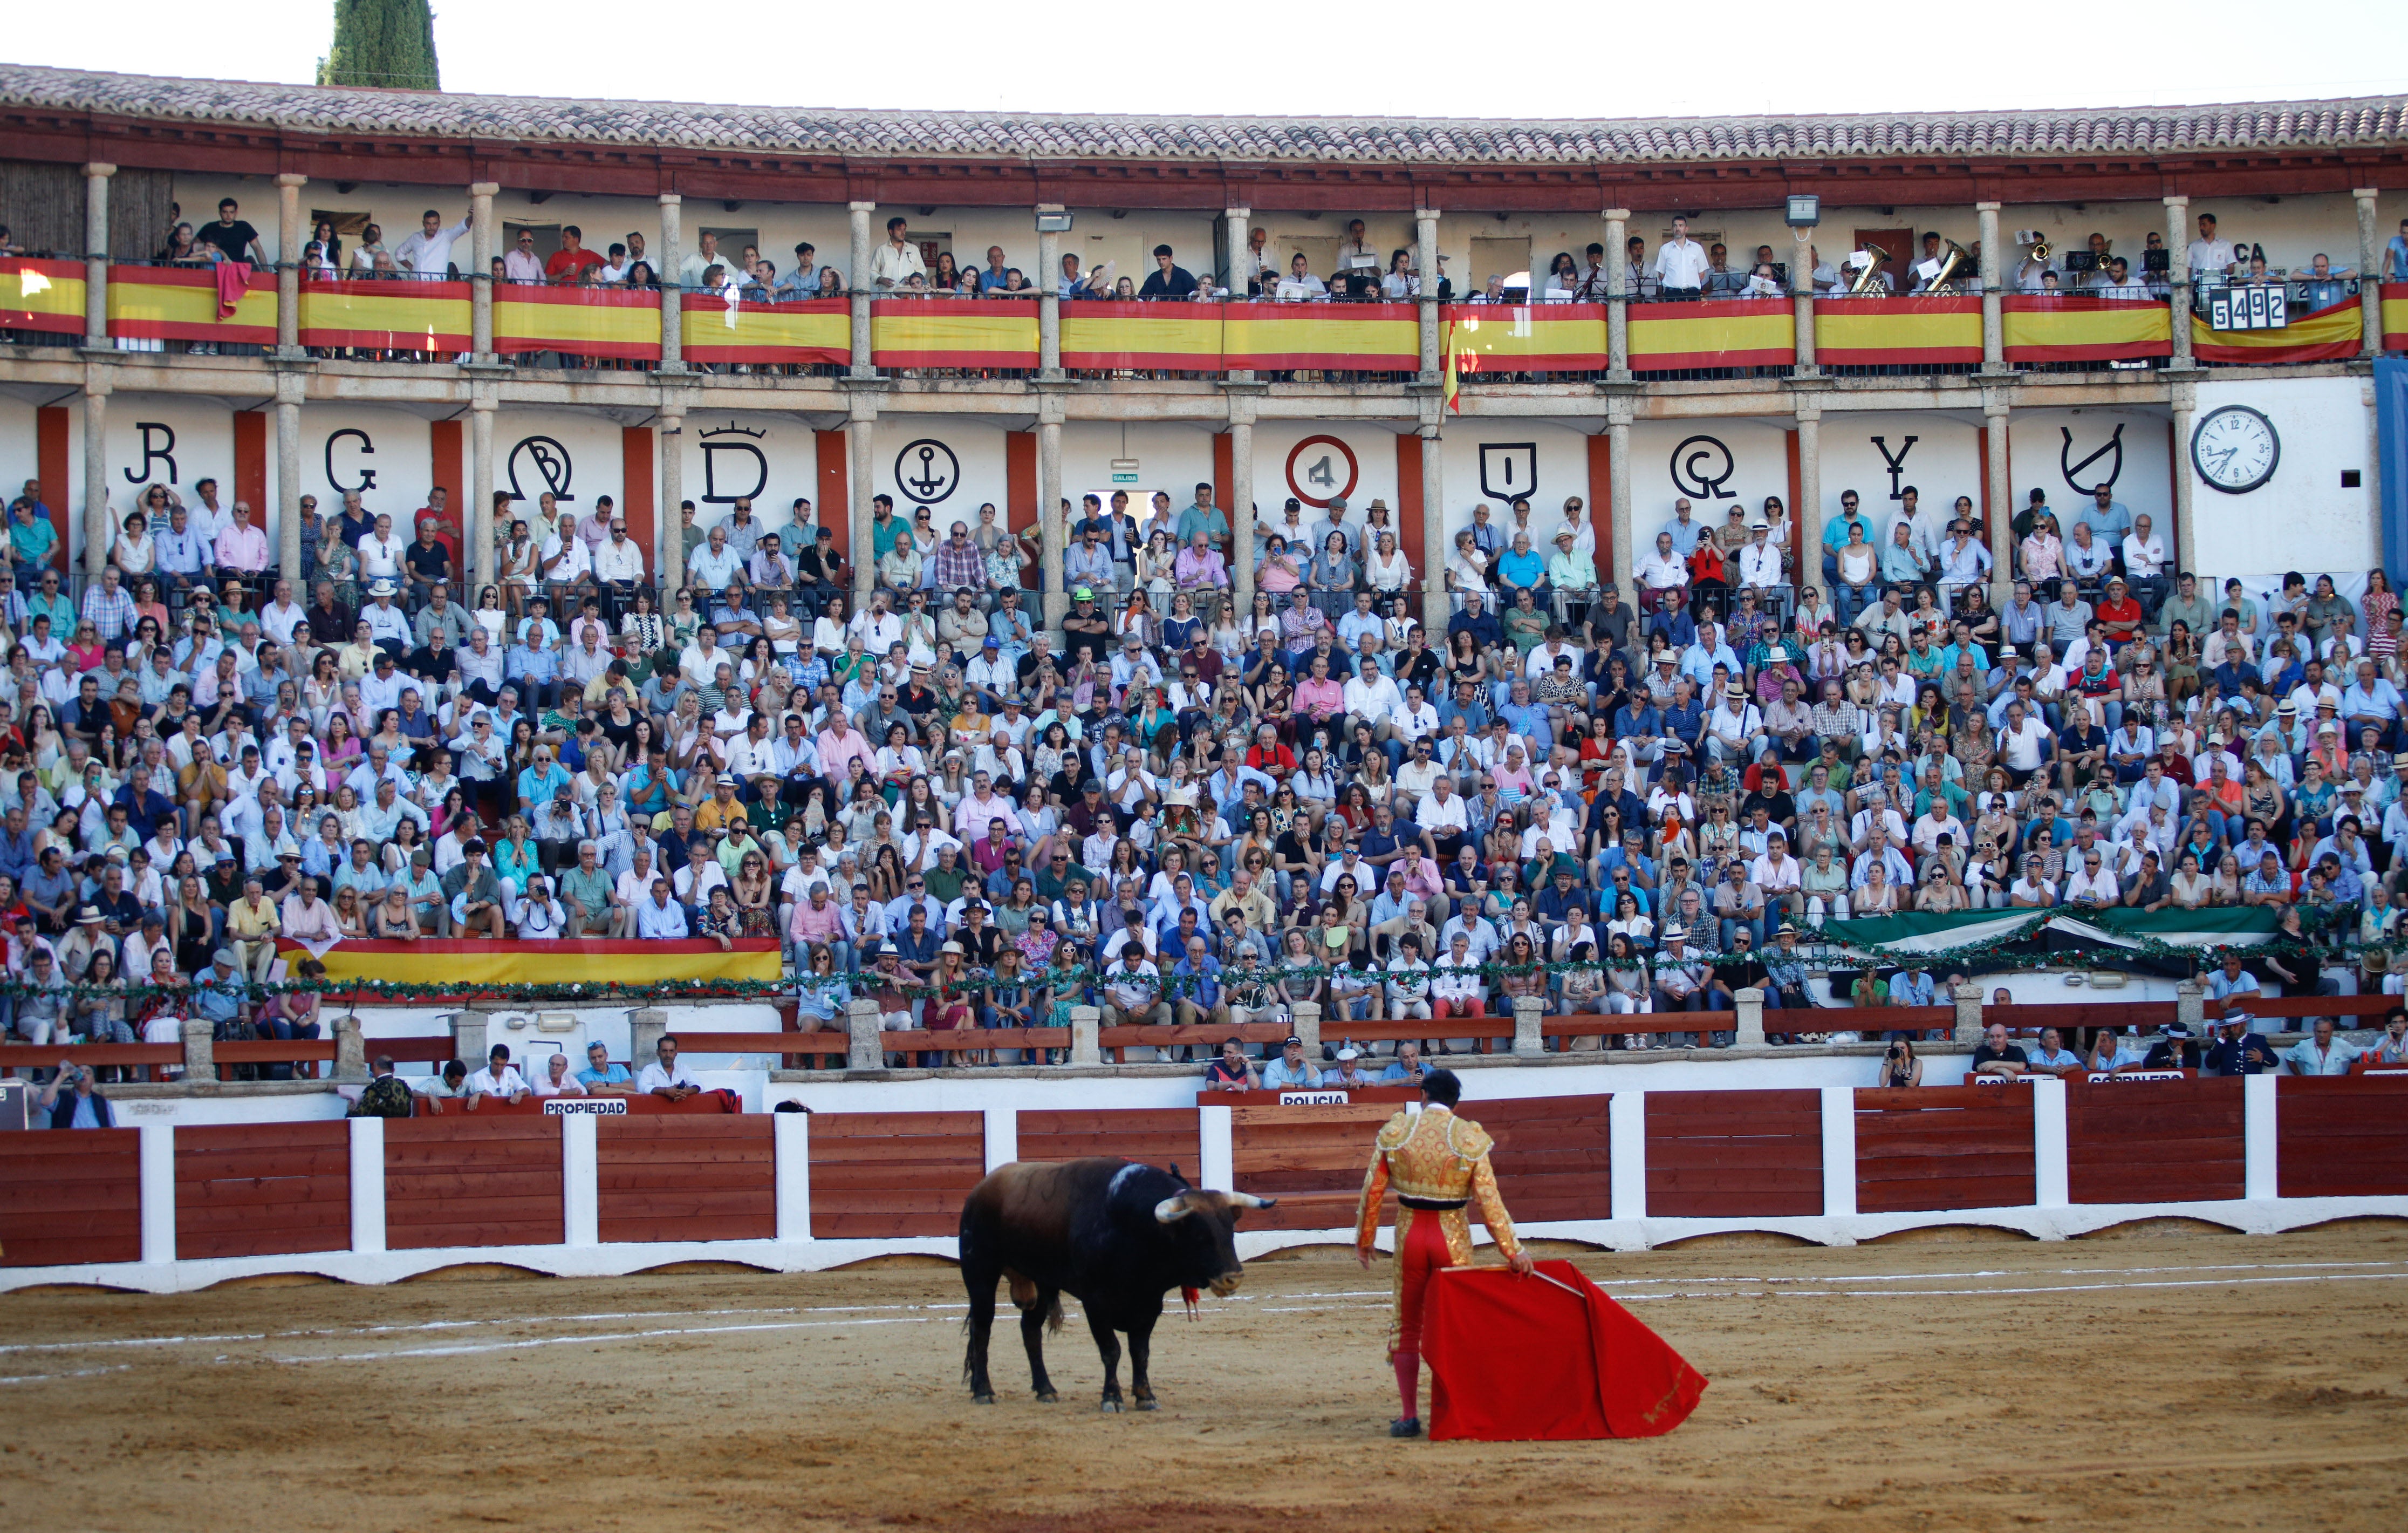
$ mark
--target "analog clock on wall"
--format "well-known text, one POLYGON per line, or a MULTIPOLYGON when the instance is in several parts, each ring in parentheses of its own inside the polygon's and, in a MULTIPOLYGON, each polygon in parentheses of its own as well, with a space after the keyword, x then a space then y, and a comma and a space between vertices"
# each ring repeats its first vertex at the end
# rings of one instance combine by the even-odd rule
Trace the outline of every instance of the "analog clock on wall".
POLYGON ((2280 440, 2270 418, 2253 408, 2235 405, 2213 410, 2199 422, 2192 436, 2191 454, 2197 473, 2211 486, 2227 494, 2243 494, 2262 486, 2272 477, 2280 458, 2280 440))

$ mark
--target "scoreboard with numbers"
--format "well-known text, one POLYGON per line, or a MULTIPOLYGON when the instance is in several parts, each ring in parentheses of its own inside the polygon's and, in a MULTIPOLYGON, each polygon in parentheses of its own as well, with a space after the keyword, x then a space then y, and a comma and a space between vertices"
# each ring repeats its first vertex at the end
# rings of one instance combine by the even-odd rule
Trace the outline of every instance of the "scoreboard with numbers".
POLYGON ((2219 331, 2259 330, 2287 328, 2287 302, 2284 286, 2272 284, 2215 288, 2206 298, 2210 328, 2219 331))

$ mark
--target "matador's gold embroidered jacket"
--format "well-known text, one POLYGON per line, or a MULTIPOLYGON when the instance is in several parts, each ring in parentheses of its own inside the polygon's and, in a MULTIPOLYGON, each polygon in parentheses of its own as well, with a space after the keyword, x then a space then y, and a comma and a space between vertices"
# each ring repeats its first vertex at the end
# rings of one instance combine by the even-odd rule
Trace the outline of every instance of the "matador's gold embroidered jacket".
MULTIPOLYGON (((1474 1260, 1469 1215, 1474 1206, 1500 1252, 1510 1259, 1522 1251, 1488 1159, 1494 1141, 1477 1122, 1458 1117, 1443 1105, 1428 1104, 1417 1114, 1401 1110, 1381 1129, 1363 1188, 1356 1219, 1356 1244, 1367 1251, 1374 1244, 1385 1193, 1392 1183, 1400 1195, 1438 1201, 1463 1201, 1469 1206, 1437 1212, 1398 1207, 1396 1230, 1397 1249, 1401 1251, 1415 1218, 1438 1218, 1453 1265, 1469 1265, 1474 1260)), ((1401 1300, 1402 1262, 1392 1268, 1392 1297, 1401 1300)), ((1397 1320, 1392 1307, 1391 1347, 1396 1343, 1397 1320)))

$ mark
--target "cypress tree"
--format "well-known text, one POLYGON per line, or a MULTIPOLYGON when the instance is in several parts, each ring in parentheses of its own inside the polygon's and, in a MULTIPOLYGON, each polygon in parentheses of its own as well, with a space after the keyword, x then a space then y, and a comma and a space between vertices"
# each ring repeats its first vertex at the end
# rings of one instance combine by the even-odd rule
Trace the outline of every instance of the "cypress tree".
POLYGON ((335 33, 329 54, 319 62, 318 83, 438 91, 440 85, 428 0, 335 0, 335 33))

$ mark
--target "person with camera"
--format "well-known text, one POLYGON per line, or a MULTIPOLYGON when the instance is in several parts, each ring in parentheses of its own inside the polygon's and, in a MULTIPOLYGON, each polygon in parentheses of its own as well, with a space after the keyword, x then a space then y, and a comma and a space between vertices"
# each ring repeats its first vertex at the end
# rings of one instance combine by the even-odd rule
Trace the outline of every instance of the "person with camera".
POLYGON ((1902 1038, 1888 1046, 1881 1069, 1878 1085, 1884 1088, 1917 1088, 1922 1083, 1923 1064, 1911 1039, 1902 1038))
POLYGON ((115 1127, 110 1102, 97 1091, 93 1068, 75 1064, 70 1059, 62 1058, 58 1070, 38 1097, 37 1107, 48 1114, 51 1130, 106 1128, 115 1127))

